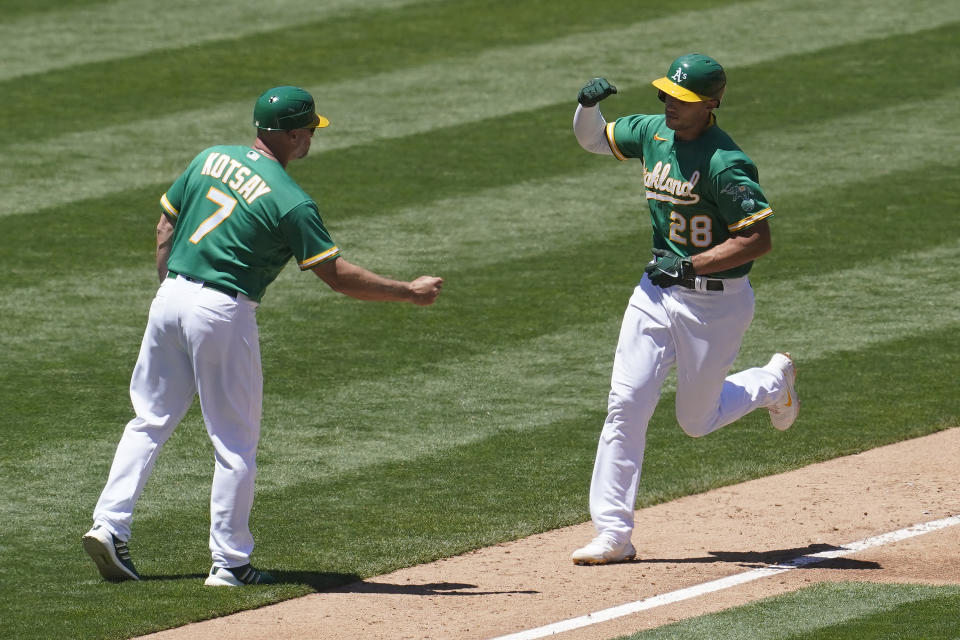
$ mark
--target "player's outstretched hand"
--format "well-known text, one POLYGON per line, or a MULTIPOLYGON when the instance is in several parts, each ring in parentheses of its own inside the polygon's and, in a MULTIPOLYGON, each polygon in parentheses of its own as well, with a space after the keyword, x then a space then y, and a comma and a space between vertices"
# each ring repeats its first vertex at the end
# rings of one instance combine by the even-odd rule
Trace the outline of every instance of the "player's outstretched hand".
POLYGON ((691 260, 680 256, 670 251, 655 248, 652 250, 654 257, 654 261, 646 266, 644 270, 653 284, 664 288, 683 283, 691 286, 695 281, 696 275, 691 260))
POLYGON ((578 95, 578 102, 585 107, 591 107, 612 94, 618 93, 616 87, 608 82, 604 77, 596 77, 589 81, 580 91, 578 95))
POLYGON ((439 277, 429 276, 424 275, 414 280, 410 283, 412 295, 411 302, 416 305, 427 306, 434 303, 439 294, 443 284, 443 279, 439 277))

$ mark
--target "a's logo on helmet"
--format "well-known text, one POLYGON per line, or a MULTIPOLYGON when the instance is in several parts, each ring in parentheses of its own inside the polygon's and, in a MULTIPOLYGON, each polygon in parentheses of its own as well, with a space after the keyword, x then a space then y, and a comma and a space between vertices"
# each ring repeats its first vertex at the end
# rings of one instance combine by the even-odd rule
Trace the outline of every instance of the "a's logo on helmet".
POLYGON ((268 99, 268 103, 272 103, 271 104, 275 103, 279 101, 279 97, 277 96, 272 96, 268 99))
POLYGON ((672 80, 676 83, 680 83, 687 78, 687 74, 683 72, 683 71, 679 66, 674 74, 673 73, 672 80))

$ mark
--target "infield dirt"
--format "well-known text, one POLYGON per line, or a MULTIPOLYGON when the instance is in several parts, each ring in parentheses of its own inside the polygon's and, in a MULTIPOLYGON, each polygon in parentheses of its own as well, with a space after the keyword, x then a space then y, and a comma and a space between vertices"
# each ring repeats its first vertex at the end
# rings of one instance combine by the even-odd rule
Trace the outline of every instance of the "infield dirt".
MULTIPOLYGON (((271 640, 319 638, 366 639, 485 639, 537 627, 695 585, 910 526, 959 514, 960 427, 935 434, 689 497, 638 511, 633 541, 639 555, 634 563, 594 567, 574 566, 568 555, 595 535, 589 523, 545 533, 273 605, 146 636, 154 640, 220 640, 226 637, 271 640)), ((960 525, 815 565, 800 568, 733 588, 561 634, 559 638, 604 640, 826 581, 861 581, 948 584, 960 583, 960 525)))

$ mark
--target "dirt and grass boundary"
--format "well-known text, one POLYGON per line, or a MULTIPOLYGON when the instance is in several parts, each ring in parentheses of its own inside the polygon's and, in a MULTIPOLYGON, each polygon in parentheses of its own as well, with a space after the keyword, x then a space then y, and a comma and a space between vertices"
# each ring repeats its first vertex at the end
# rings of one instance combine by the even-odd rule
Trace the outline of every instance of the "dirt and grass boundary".
MULTIPOLYGON (((249 639, 322 638, 493 638, 607 609, 900 529, 960 514, 960 496, 956 484, 960 427, 935 434, 685 498, 638 511, 634 543, 639 553, 636 563, 598 567, 575 567, 569 560, 569 552, 594 534, 588 522, 403 570, 279 604, 149 635, 155 640, 223 638, 225 634, 249 639)), ((954 584, 960 581, 960 526, 947 528, 690 599, 564 633, 561 638, 604 640, 799 589, 819 582, 852 581, 954 584)))

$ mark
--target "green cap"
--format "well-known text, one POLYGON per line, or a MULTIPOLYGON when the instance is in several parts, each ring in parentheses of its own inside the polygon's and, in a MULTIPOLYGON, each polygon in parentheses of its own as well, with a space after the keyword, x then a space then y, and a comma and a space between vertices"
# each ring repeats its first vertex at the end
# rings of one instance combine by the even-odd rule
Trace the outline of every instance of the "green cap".
POLYGON ((292 86, 283 86, 269 89, 256 100, 253 123, 257 128, 265 130, 287 130, 325 127, 329 125, 328 119, 316 113, 314 99, 308 92, 300 88, 292 86))
POLYGON ((651 84, 665 93, 685 102, 696 102, 722 98, 726 82, 724 69, 720 64, 708 56, 701 54, 694 53, 681 56, 672 63, 666 75, 656 80, 651 84))

